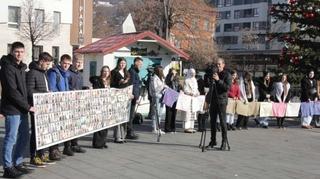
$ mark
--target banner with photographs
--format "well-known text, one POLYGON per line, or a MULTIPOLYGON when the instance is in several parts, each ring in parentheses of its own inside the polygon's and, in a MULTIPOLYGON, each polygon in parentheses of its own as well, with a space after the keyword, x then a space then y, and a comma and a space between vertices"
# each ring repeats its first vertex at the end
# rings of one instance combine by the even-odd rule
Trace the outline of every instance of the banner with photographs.
POLYGON ((62 92, 42 93, 33 95, 34 105, 36 111, 34 115, 35 119, 36 141, 37 150, 45 148, 98 131, 118 125, 129 121, 130 106, 131 104, 132 86, 122 89, 115 89, 111 88, 75 91, 62 92))

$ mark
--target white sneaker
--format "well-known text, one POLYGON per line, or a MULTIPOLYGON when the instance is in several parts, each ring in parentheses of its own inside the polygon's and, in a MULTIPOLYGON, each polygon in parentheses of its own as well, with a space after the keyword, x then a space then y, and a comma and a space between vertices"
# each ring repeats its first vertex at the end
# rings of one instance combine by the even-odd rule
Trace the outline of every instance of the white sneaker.
POLYGON ((160 130, 161 135, 164 135, 166 133, 164 131, 160 130))

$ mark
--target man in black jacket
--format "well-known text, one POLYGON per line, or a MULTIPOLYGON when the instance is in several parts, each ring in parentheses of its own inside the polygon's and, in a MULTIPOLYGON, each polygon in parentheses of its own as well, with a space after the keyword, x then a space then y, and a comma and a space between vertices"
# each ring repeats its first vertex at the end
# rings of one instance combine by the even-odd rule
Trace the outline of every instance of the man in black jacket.
MULTIPOLYGON (((44 52, 39 55, 39 59, 38 61, 34 61, 29 64, 29 71, 27 74, 27 79, 26 77, 27 85, 28 97, 28 101, 30 105, 33 105, 33 94, 36 93, 45 93, 49 92, 47 76, 46 77, 46 72, 49 68, 50 67, 53 60, 51 55, 46 52, 44 52)), ((36 151, 36 147, 35 124, 34 117, 33 113, 30 113, 31 119, 31 127, 30 150, 30 164, 36 167, 42 168, 45 167, 45 163, 52 164, 53 162, 49 160, 49 157, 45 154, 43 149, 41 150, 36 151)), ((51 157, 51 159, 58 160, 60 159, 59 155, 56 155, 51 152, 50 152, 49 156, 55 156, 53 157, 55 158, 51 157)))
POLYGON ((231 81, 231 76, 228 72, 224 70, 225 64, 224 59, 220 58, 219 58, 217 62, 217 72, 212 73, 212 81, 211 86, 209 92, 206 96, 206 105, 205 105, 207 109, 209 108, 211 121, 210 120, 211 126, 211 140, 209 146, 209 147, 213 148, 213 146, 217 145, 216 139, 216 135, 217 127, 216 129, 217 119, 218 115, 219 115, 222 137, 222 141, 220 149, 222 150, 226 150, 227 140, 226 114, 226 108, 228 101, 228 94, 227 94, 231 86, 232 80, 231 81), (209 105, 210 105, 210 109, 208 106, 209 105))
POLYGON ((130 75, 132 84, 133 86, 133 94, 134 98, 132 99, 130 112, 130 116, 129 121, 127 125, 127 132, 126 139, 137 139, 138 137, 135 133, 134 135, 133 125, 133 121, 135 114, 135 112, 136 104, 140 96, 140 90, 142 83, 142 82, 139 76, 139 72, 143 64, 143 60, 139 57, 136 57, 134 60, 134 64, 129 70, 130 75))
MULTIPOLYGON (((83 64, 83 59, 78 58, 78 56, 75 56, 75 58, 73 61, 73 65, 69 67, 69 71, 70 75, 69 80, 69 89, 72 90, 82 90, 83 84, 83 75, 82 77, 83 70, 82 72, 83 64)), ((65 142, 65 144, 64 142, 65 148, 70 148, 73 152, 80 153, 85 153, 86 151, 78 145, 78 139, 73 139, 73 140, 65 142)))
POLYGON ((27 95, 26 80, 26 71, 27 65, 22 62, 24 55, 25 50, 24 45, 20 42, 14 42, 12 45, 11 53, 1 58, 1 67, 0 74, 2 90, 1 99, 1 112, 5 117, 5 136, 3 146, 3 157, 4 177, 11 178, 15 178, 20 176, 23 174, 30 173, 27 169, 23 167, 23 163, 24 153, 29 140, 28 112, 34 112, 34 108, 28 104, 27 95), (15 150, 13 149, 15 144, 15 150))

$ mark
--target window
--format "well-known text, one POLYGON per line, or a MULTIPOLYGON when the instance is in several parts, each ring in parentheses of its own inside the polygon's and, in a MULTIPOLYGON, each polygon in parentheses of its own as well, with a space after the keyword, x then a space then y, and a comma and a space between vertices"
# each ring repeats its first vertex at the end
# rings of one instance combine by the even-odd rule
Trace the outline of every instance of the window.
POLYGON ((246 9, 243 11, 244 15, 243 16, 244 18, 253 17, 253 9, 246 9))
POLYGON ((267 30, 267 22, 266 21, 262 21, 260 22, 253 22, 253 28, 252 26, 253 30, 267 30))
POLYGON ((242 24, 242 26, 243 30, 249 31, 251 28, 251 22, 246 22, 242 24))
POLYGON ((38 24, 40 24, 44 23, 45 19, 45 17, 44 10, 42 9, 35 9, 35 20, 36 20, 38 24))
POLYGON ((233 26, 233 31, 237 32, 241 30, 242 28, 242 24, 240 23, 234 23, 233 26))
POLYGON ((258 18, 259 14, 258 8, 254 8, 253 10, 253 14, 256 18, 257 16, 258 18))
POLYGON ((220 28, 221 30, 219 23, 216 27, 215 32, 220 32, 220 28))
POLYGON ((218 13, 219 15, 217 16, 221 19, 230 19, 231 17, 231 11, 222 11, 218 13))
POLYGON ((223 45, 226 44, 237 44, 238 42, 238 37, 236 36, 220 36, 222 37, 218 37, 216 38, 217 44, 223 45))
POLYGON ((259 13, 257 8, 254 8, 252 9, 235 10, 234 13, 234 17, 235 19, 244 18, 248 18, 252 17, 259 16, 259 13))
POLYGON ((61 13, 56 11, 54 11, 53 16, 53 25, 54 29, 59 29, 61 22, 61 13))
POLYGON ((20 7, 9 6, 8 9, 8 27, 13 28, 19 28, 20 23, 21 11, 20 7))
POLYGON ((41 54, 43 51, 43 46, 40 46, 36 45, 35 47, 34 45, 33 54, 33 61, 38 61, 39 59, 40 52, 41 54))
POLYGON ((96 76, 97 66, 97 61, 90 61, 90 66, 89 64, 90 68, 90 78, 92 76, 96 76))
POLYGON ((224 32, 231 32, 232 30, 232 24, 224 24, 224 32))
POLYGON ((234 19, 239 19, 240 17, 240 12, 242 11, 238 10, 235 10, 234 13, 234 19))
POLYGON ((54 64, 58 64, 59 62, 59 47, 57 46, 53 46, 52 49, 52 55, 54 64))
POLYGON ((230 0, 224 0, 224 6, 231 6, 232 5, 232 1, 230 0))

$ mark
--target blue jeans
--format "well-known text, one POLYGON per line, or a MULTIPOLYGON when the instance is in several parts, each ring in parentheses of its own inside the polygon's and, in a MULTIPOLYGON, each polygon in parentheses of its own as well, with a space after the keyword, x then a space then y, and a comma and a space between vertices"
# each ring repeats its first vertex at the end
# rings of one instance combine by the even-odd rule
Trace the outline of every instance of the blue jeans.
POLYGON ((3 146, 3 158, 4 168, 8 168, 14 166, 16 166, 22 164, 23 160, 23 156, 26 148, 29 142, 29 133, 28 114, 23 114, 21 115, 9 115, 5 116, 5 136, 3 146), (13 150, 14 146, 15 144, 15 150, 13 150))

